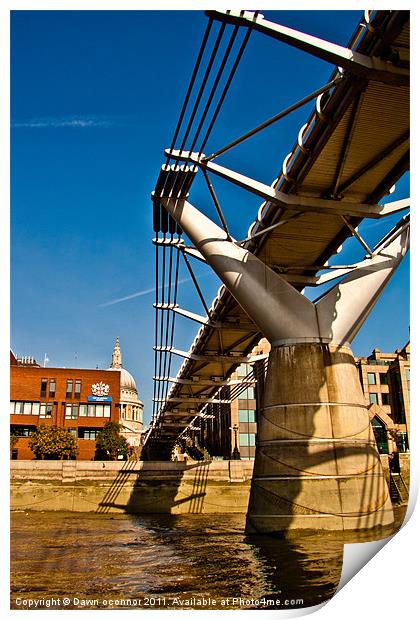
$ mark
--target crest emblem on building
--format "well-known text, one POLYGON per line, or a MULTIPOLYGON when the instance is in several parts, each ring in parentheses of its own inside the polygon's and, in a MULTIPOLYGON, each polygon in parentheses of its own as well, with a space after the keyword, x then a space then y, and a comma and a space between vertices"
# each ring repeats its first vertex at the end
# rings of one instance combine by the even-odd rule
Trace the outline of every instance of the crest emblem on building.
POLYGON ((101 381, 94 384, 92 384, 92 394, 96 396, 108 396, 110 387, 109 386, 109 385, 101 381))

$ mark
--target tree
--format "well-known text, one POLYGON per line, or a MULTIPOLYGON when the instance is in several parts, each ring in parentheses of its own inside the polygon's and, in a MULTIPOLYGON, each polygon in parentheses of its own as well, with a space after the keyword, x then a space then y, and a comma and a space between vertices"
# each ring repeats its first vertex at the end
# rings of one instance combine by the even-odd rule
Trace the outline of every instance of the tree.
POLYGON ((13 433, 11 433, 10 436, 10 454, 12 457, 12 452, 14 447, 16 444, 19 438, 18 436, 13 433))
POLYGON ((128 449, 128 444, 125 438, 120 435, 121 425, 115 422, 108 421, 98 435, 96 441, 96 453, 95 458, 100 459, 104 459, 117 460, 118 456, 122 455, 125 459, 128 449))
POLYGON ((40 426, 33 433, 29 441, 29 446, 35 455, 36 459, 54 459, 59 460, 75 458, 77 451, 77 440, 69 430, 55 426, 40 426))

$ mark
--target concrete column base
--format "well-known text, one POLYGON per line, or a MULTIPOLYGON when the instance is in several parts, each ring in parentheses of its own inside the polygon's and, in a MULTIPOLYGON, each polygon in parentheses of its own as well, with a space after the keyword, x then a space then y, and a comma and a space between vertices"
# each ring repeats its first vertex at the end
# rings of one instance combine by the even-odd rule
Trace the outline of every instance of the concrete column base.
POLYGON ((257 449, 247 519, 246 533, 279 533, 289 530, 332 530, 336 531, 369 530, 392 525, 394 518, 391 503, 352 352, 349 347, 314 343, 305 343, 273 348, 270 354, 266 382, 263 407, 258 420, 257 449))

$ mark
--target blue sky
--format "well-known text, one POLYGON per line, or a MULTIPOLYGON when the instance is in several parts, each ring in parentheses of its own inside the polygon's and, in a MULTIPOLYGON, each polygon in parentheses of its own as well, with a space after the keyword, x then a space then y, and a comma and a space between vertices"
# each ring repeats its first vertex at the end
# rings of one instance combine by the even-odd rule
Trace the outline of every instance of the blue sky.
MULTIPOLYGON (((18 355, 34 355, 41 363, 46 352, 52 366, 109 367, 116 335, 120 337, 124 366, 134 375, 145 407, 145 421, 150 419, 153 384, 154 256, 150 193, 155 184, 165 147, 169 147, 207 20, 201 11, 14 11, 11 20, 11 346, 18 355)), ((327 82, 333 67, 254 32, 208 144, 209 153, 327 82)), ((368 354, 376 345, 385 351, 403 346, 409 337, 408 263, 406 259, 352 345, 356 355, 368 354)), ((310 113, 310 105, 224 156, 219 162, 270 184, 294 143, 297 132, 310 113)), ((346 45, 361 16, 360 11, 265 11, 266 18, 346 45)), ((215 187, 234 235, 243 239, 261 201, 216 178, 215 187)), ((211 301, 220 284, 205 265, 196 265, 196 271, 207 300, 211 301)), ((187 350, 198 328, 184 319, 178 321, 175 345, 187 350)), ((203 313, 190 281, 182 283, 180 303, 186 308, 203 313)), ((211 200, 200 181, 194 186, 191 201, 213 217, 211 200)), ((370 222, 359 229, 373 245, 392 223, 370 222)), ((365 253, 351 241, 337 261, 359 260, 365 253)), ((392 200, 409 196, 408 177, 399 182, 392 200)))

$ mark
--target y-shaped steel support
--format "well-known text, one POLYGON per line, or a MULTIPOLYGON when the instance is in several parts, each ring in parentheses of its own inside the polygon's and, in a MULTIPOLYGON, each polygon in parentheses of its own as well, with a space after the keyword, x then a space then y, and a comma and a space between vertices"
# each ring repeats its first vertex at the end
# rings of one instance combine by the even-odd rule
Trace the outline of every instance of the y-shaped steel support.
POLYGON ((259 417, 256 455, 247 520, 247 532, 279 532, 290 529, 361 530, 393 523, 393 513, 352 352, 349 345, 407 250, 409 224, 405 217, 376 247, 373 254, 323 296, 317 303, 313 303, 251 253, 226 238, 226 233, 186 201, 161 198, 162 203, 186 233, 235 298, 272 344, 267 375, 263 407, 259 417))

